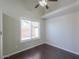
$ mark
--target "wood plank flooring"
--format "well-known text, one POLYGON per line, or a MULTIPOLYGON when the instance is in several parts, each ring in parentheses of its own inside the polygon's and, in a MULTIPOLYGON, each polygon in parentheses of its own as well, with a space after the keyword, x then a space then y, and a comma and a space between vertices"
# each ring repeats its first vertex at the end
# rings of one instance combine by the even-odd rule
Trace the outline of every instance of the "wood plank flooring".
POLYGON ((51 46, 46 44, 45 44, 38 46, 29 50, 16 54, 7 58, 4 59, 79 59, 79 56, 65 51, 51 46))

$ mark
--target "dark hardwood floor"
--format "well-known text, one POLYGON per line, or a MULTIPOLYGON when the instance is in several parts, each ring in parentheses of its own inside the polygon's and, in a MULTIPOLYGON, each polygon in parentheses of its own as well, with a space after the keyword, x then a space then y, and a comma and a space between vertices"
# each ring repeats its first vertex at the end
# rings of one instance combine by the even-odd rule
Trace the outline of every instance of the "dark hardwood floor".
POLYGON ((16 54, 7 58, 4 59, 79 59, 79 56, 65 51, 54 47, 50 46, 46 44, 44 44, 39 46, 38 46, 29 50, 16 54))

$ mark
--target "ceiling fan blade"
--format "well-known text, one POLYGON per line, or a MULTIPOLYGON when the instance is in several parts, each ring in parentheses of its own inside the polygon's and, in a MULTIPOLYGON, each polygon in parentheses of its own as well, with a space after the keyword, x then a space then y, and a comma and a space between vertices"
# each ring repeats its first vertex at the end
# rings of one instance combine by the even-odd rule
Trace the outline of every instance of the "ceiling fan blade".
POLYGON ((37 8, 39 7, 39 4, 38 4, 34 7, 37 8))
POLYGON ((50 1, 59 1, 57 0, 47 0, 50 1))
POLYGON ((48 5, 46 5, 46 9, 49 9, 48 5))

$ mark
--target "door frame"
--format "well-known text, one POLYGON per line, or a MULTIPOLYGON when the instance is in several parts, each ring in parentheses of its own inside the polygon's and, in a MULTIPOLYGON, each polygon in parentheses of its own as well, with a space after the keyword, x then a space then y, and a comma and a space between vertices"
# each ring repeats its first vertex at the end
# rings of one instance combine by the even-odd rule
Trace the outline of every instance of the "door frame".
POLYGON ((2 23, 3 19, 3 13, 1 8, 0 11, 0 51, 1 49, 0 53, 1 51, 0 55, 0 59, 3 59, 3 21, 2 23))

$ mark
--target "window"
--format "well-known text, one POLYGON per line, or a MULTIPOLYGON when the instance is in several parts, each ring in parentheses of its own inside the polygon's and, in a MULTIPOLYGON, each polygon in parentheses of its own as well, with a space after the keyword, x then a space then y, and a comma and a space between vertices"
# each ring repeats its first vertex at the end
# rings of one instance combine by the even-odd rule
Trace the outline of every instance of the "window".
POLYGON ((39 28, 38 30, 39 26, 38 22, 32 22, 32 38, 38 38, 39 36, 39 28))
POLYGON ((31 22, 26 20, 21 20, 21 40, 24 40, 31 39, 31 30, 30 32, 31 28, 30 25, 31 27, 31 22))
POLYGON ((39 24, 40 26, 39 22, 35 22, 26 20, 21 20, 21 40, 23 41, 33 39, 39 38, 39 26, 40 28, 39 24))

